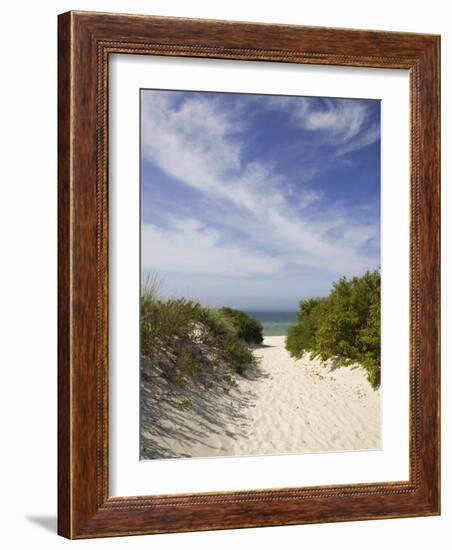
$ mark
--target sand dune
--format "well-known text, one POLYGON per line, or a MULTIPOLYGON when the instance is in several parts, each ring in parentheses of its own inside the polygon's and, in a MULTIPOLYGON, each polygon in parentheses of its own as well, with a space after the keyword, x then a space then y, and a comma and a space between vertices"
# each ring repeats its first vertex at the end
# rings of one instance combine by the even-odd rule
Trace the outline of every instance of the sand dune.
MULTIPOLYGON (((220 378, 206 391, 189 384, 176 395, 166 382, 156 373, 142 384, 142 424, 141 428, 142 458, 169 458, 296 453, 368 449, 379 449, 380 441, 379 391, 373 390, 367 381, 364 370, 358 366, 336 368, 332 360, 324 364, 317 360, 312 360, 306 355, 300 360, 293 360, 285 349, 283 335, 264 338, 264 345, 253 352, 260 358, 260 366, 250 369, 245 377, 237 377, 237 386, 229 386, 220 378), (185 398, 192 402, 191 408, 182 407, 185 398)), ((142 364, 143 372, 146 373, 146 364, 142 364)))

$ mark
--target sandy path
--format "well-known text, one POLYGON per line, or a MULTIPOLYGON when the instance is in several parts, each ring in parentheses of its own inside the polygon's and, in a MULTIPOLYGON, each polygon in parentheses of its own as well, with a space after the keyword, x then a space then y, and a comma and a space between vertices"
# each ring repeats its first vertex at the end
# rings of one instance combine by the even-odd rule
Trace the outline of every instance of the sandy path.
POLYGON ((289 356, 284 346, 285 336, 265 337, 264 346, 253 351, 260 359, 260 365, 245 377, 238 377, 236 387, 230 390, 205 393, 192 389, 190 395, 194 405, 191 410, 177 411, 172 402, 160 399, 156 390, 149 392, 149 399, 158 400, 154 407, 156 414, 149 421, 150 430, 142 427, 142 439, 147 449, 143 456, 148 458, 221 456, 271 454, 370 449, 379 448, 379 391, 374 391, 368 383, 363 369, 357 366, 336 368, 331 362, 323 364, 306 356, 296 361, 289 356))
POLYGON ((298 361, 293 360, 284 348, 284 337, 266 337, 264 343, 267 347, 256 350, 255 354, 260 357, 262 370, 270 376, 256 387, 256 404, 248 410, 249 429, 248 436, 235 441, 232 454, 266 454, 367 449, 379 447, 379 391, 374 391, 366 380, 364 370, 358 367, 348 367, 334 368, 330 361, 326 366, 306 356, 298 361))

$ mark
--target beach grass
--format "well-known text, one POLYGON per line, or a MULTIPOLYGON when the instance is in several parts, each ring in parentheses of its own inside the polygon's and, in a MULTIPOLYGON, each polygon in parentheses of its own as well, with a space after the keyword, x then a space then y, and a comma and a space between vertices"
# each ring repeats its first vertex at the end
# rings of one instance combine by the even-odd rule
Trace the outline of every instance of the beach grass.
POLYGON ((262 342, 262 327, 255 321, 240 312, 226 308, 216 309, 206 307, 194 300, 183 298, 159 298, 157 279, 151 279, 142 287, 140 305, 141 309, 140 322, 141 354, 166 364, 168 374, 174 382, 183 383, 187 376, 202 376, 205 384, 211 368, 221 369, 228 375, 230 371, 243 376, 248 366, 256 363, 256 359, 247 344, 262 342))

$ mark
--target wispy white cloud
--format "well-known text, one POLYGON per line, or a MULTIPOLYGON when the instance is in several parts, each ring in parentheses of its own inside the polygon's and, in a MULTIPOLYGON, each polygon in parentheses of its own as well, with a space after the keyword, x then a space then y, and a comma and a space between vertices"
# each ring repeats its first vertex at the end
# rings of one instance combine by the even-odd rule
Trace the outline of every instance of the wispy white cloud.
POLYGON ((324 142, 335 146, 340 145, 337 155, 343 155, 375 143, 380 137, 379 125, 375 124, 369 128, 369 106, 363 101, 350 99, 338 101, 325 98, 320 103, 317 99, 302 97, 298 98, 281 96, 273 98, 266 104, 272 108, 279 108, 290 112, 294 122, 307 130, 320 133, 324 138, 324 142))
MULTIPOLYGON (((362 243, 378 234, 378 228, 371 224, 361 224, 353 221, 353 212, 344 213, 340 208, 323 205, 316 216, 312 216, 312 208, 321 203, 322 194, 307 186, 292 197, 282 191, 294 184, 275 171, 274 167, 261 161, 245 162, 243 156, 244 139, 242 122, 222 109, 220 103, 197 96, 186 99, 178 106, 167 93, 147 92, 142 97, 142 151, 145 157, 166 173, 203 194, 224 215, 217 222, 226 229, 220 232, 195 219, 171 220, 165 229, 152 225, 144 225, 142 232, 142 253, 149 267, 176 271, 185 269, 192 272, 225 273, 235 276, 282 273, 287 266, 301 266, 343 274, 357 274, 378 264, 376 258, 366 256, 360 250, 362 243), (231 236, 231 230, 239 227, 246 238, 239 240, 231 236)), ((306 111, 300 121, 312 130, 319 129, 326 130, 338 143, 345 144, 359 134, 365 115, 357 108, 336 109, 330 106, 322 113, 303 107, 306 111)))
POLYGON ((341 156, 351 152, 353 152, 373 144, 377 142, 380 138, 380 129, 379 125, 375 124, 361 133, 359 136, 338 148, 336 155, 341 156))
POLYGON ((281 260, 225 239, 223 234, 219 231, 208 227, 199 220, 191 218, 169 218, 168 225, 163 228, 153 224, 142 224, 141 239, 142 252, 141 259, 143 272, 153 270, 192 273, 204 273, 235 277, 243 277, 272 275, 278 272, 282 266, 281 260))
POLYGON ((299 194, 299 200, 302 207, 307 207, 316 203, 320 201, 324 196, 323 192, 317 191, 310 188, 304 188, 299 194))
POLYGON ((361 102, 350 100, 338 102, 327 99, 323 101, 322 108, 314 107, 312 100, 304 98, 299 107, 295 112, 296 117, 305 129, 312 130, 320 130, 324 132, 330 142, 336 144, 346 143, 359 134, 368 116, 367 106, 361 102))

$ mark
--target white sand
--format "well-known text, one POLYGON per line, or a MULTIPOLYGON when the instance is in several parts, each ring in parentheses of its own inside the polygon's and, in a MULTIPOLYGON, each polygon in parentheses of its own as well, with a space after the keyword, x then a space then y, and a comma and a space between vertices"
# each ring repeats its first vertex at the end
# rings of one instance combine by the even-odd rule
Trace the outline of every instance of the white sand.
POLYGON ((293 360, 284 348, 285 336, 265 337, 263 346, 253 351, 261 360, 260 365, 245 377, 237 377, 237 387, 213 395, 206 405, 206 393, 198 401, 195 396, 192 409, 180 411, 174 416, 174 403, 171 415, 169 402, 166 415, 164 401, 159 401, 160 417, 159 436, 155 437, 156 424, 142 431, 142 436, 154 450, 151 456, 158 458, 174 456, 194 457, 272 454, 371 449, 380 448, 379 392, 372 389, 362 368, 357 366, 335 368, 332 361, 323 364, 317 360, 312 360, 306 355, 300 360, 293 360))

